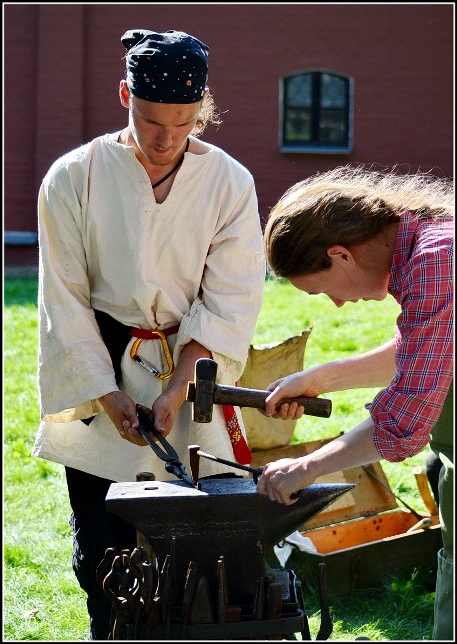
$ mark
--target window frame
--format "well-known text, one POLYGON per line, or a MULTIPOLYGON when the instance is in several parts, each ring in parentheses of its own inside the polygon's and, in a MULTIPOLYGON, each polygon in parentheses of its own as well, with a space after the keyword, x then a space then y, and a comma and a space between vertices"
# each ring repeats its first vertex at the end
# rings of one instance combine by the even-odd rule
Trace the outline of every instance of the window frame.
MULTIPOLYGON (((334 154, 350 154, 353 149, 353 90, 354 82, 352 77, 328 69, 320 68, 310 68, 284 75, 279 80, 279 105, 280 109, 279 132, 279 147, 281 152, 288 153, 334 154), (300 76, 306 74, 328 74, 343 79, 348 82, 347 112, 347 144, 341 145, 335 145, 323 143, 319 144, 314 140, 309 143, 302 142, 294 144, 284 141, 285 113, 286 108, 285 99, 285 94, 286 82, 291 78, 300 76)), ((313 103, 310 109, 313 111, 320 107, 313 103)))

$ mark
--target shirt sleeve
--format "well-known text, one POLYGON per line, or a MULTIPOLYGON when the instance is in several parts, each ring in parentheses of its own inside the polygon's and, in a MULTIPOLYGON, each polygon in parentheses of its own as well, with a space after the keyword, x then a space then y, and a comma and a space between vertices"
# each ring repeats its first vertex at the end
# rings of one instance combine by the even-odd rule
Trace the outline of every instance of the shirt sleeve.
POLYGON ((396 340, 396 373, 390 385, 378 394, 368 408, 374 424, 374 440, 383 458, 392 462, 401 461, 420 452, 430 440, 430 434, 440 415, 453 375, 453 284, 452 247, 443 245, 415 254, 408 264, 403 291, 405 295, 401 303, 402 311, 397 321, 396 340))
POLYGON ((218 373, 221 381, 234 383, 242 374, 247 358, 247 351, 255 331, 255 326, 262 302, 263 287, 265 276, 265 263, 263 249, 263 240, 253 182, 250 181, 243 190, 229 218, 229 223, 216 232, 207 256, 201 284, 200 295, 194 301, 188 314, 183 317, 174 354, 178 355, 184 345, 192 339, 197 341, 212 352, 220 367, 218 373))

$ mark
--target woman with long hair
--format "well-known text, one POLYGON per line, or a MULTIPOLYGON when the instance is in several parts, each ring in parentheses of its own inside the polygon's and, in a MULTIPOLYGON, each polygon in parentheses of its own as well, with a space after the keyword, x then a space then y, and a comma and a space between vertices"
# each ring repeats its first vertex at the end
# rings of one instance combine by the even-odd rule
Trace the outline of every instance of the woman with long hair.
POLYGON ((399 462, 418 453, 429 443, 442 462, 439 493, 443 546, 438 555, 438 571, 433 639, 453 639, 453 621, 453 219, 454 199, 452 181, 425 174, 401 175, 395 171, 381 172, 361 167, 344 166, 306 179, 289 189, 272 211, 265 229, 266 259, 272 274, 289 281, 297 288, 310 294, 326 294, 339 308, 347 302, 382 300, 390 293, 401 307, 394 338, 379 348, 355 357, 329 362, 275 381, 267 387, 271 392, 266 402, 265 416, 299 419, 304 411, 296 402, 284 404, 276 411, 278 400, 304 395, 309 396, 361 387, 383 387, 367 407, 369 413, 367 419, 315 452, 297 459, 284 459, 266 465, 257 487, 258 491, 281 503, 292 504, 291 493, 311 485, 319 476, 385 459, 392 462, 399 462))

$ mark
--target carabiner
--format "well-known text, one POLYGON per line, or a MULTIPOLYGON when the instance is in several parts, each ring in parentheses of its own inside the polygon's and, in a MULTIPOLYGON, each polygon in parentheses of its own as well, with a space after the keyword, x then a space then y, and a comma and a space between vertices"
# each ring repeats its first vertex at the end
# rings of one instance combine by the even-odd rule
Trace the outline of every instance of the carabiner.
POLYGON ((167 363, 169 368, 168 372, 162 374, 145 360, 138 355, 138 347, 144 338, 137 338, 133 344, 130 351, 130 357, 137 362, 146 370, 160 380, 165 380, 170 378, 174 370, 174 364, 168 345, 166 337, 162 331, 158 330, 151 330, 151 334, 157 335, 160 338, 167 363))

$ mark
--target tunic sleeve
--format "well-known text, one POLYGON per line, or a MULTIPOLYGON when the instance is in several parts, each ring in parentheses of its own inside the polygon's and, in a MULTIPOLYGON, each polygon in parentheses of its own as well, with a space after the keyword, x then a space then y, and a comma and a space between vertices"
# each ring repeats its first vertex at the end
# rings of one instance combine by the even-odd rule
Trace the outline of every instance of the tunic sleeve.
POLYGON ((81 232, 81 190, 79 195, 74 186, 78 181, 72 181, 67 168, 46 178, 40 190, 38 203, 40 255, 39 266, 39 294, 38 299, 40 346, 38 367, 41 417, 50 420, 68 421, 87 417, 104 410, 96 399, 109 392, 118 390, 110 357, 100 335, 90 303, 90 287, 85 253, 81 232))
POLYGON ((189 312, 183 317, 175 351, 177 356, 186 343, 194 339, 211 351, 220 368, 218 374, 220 381, 233 383, 241 376, 246 363, 249 344, 254 334, 257 317, 261 307, 265 269, 261 229, 253 183, 251 180, 246 186, 229 218, 231 223, 215 233, 208 253, 202 280, 200 294, 193 303, 189 312))

